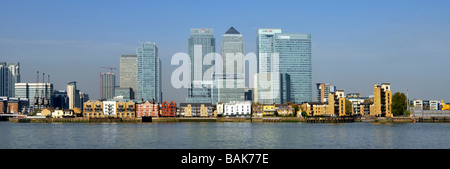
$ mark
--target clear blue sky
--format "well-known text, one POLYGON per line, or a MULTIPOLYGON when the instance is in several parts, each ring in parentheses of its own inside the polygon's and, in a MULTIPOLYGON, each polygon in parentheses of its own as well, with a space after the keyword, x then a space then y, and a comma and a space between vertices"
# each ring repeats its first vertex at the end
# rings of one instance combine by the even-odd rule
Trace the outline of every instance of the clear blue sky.
POLYGON ((66 90, 66 81, 77 81, 79 90, 90 94, 92 100, 99 97, 99 73, 109 71, 99 67, 106 66, 119 68, 119 59, 122 54, 134 53, 141 42, 148 41, 157 43, 163 66, 163 91, 165 100, 184 101, 184 90, 172 90, 170 83, 170 75, 176 67, 169 64, 173 54, 179 52, 187 52, 187 42, 190 28, 213 28, 215 32, 217 51, 220 51, 221 36, 230 26, 234 26, 244 37, 245 53, 255 52, 256 44, 256 29, 261 28, 282 28, 285 33, 312 33, 313 83, 321 82, 332 83, 347 93, 359 92, 364 96, 370 96, 373 91, 372 85, 376 83, 390 82, 393 92, 409 90, 409 97, 420 99, 442 99, 450 103, 450 79, 448 75, 450 71, 450 1, 382 0, 338 1, 334 0, 296 1, 199 1, 195 0, 183 1, 153 1, 53 0, 0 0, 0 61, 21 63, 22 82, 36 82, 36 70, 50 74, 56 89, 66 90))

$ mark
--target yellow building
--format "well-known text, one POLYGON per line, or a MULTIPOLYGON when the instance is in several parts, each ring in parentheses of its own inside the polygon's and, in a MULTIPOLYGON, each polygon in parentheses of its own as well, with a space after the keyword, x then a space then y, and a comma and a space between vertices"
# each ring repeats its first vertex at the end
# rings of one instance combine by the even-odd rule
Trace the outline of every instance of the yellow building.
MULTIPOLYGON (((186 106, 182 107, 183 112, 185 117, 193 117, 193 113, 192 106, 191 104, 187 104, 186 106)), ((182 106, 181 104, 180 106, 182 106)))
MULTIPOLYGON (((327 112, 328 104, 321 102, 306 102, 300 106, 302 110, 306 112, 307 116, 330 116, 326 114, 328 113, 327 112)), ((301 112, 300 114, 299 112, 297 116, 300 116, 301 112)))
POLYGON ((135 103, 131 101, 127 102, 120 101, 116 103, 116 115, 113 117, 126 118, 134 118, 135 116, 135 103))
POLYGON ((214 106, 210 103, 182 103, 180 104, 181 114, 185 117, 209 117, 214 116, 213 107, 214 106))
POLYGON ((88 118, 93 117, 104 117, 103 114, 103 104, 102 102, 97 100, 96 102, 86 101, 88 102, 83 103, 83 116, 88 118))
POLYGON ((276 109, 276 108, 275 104, 271 105, 263 105, 263 116, 270 116, 275 115, 276 109))
POLYGON ((374 102, 370 109, 371 109, 370 116, 383 117, 392 117, 391 105, 392 103, 392 95, 389 83, 384 83, 380 85, 376 84, 374 86, 374 102))
POLYGON ((41 110, 41 116, 52 116, 52 114, 55 110, 52 108, 45 108, 41 110))
POLYGON ((441 101, 442 109, 440 110, 450 110, 450 103, 444 103, 442 99, 441 101))
POLYGON ((345 116, 345 99, 344 90, 338 90, 335 92, 330 92, 329 96, 328 97, 328 102, 327 115, 345 116))

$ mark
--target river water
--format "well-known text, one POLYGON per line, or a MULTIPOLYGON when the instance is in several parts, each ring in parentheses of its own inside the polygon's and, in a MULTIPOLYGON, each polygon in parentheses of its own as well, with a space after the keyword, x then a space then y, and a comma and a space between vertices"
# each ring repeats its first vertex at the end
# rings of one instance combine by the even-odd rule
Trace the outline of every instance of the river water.
POLYGON ((338 124, 316 123, 247 123, 197 122, 151 123, 22 123, 0 122, 0 149, 450 149, 450 123, 391 123, 387 124, 377 123, 342 123, 338 124))

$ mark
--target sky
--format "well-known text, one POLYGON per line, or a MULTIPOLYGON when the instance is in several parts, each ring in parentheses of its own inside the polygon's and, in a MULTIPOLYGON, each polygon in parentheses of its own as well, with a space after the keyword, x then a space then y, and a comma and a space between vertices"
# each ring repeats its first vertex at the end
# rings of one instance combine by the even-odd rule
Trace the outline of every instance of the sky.
POLYGON ((236 0, 214 1, 188 0, 184 1, 104 0, 19 0, 0 0, 0 62, 20 62, 21 82, 36 82, 36 71, 40 72, 40 82, 43 72, 48 75, 56 90, 66 90, 66 82, 77 81, 77 88, 83 92, 88 94, 92 100, 100 97, 100 81, 99 74, 111 70, 100 67, 115 67, 116 81, 119 86, 119 62, 122 54, 134 54, 142 42, 156 42, 162 63, 163 99, 184 102, 187 95, 186 89, 174 89, 170 81, 171 73, 179 66, 170 64, 172 56, 179 52, 187 53, 190 28, 213 28, 216 41, 216 52, 220 52, 221 36, 233 25, 243 36, 245 54, 256 52, 256 33, 258 28, 281 28, 284 33, 310 33, 312 38, 312 56, 313 96, 316 96, 315 83, 330 83, 346 93, 358 92, 365 97, 373 95, 373 84, 390 83, 393 92, 404 92, 408 90, 409 99, 440 100, 450 102, 450 65, 450 9, 450 1, 402 0, 353 0, 337 1, 333 0, 297 1, 240 1, 236 0))

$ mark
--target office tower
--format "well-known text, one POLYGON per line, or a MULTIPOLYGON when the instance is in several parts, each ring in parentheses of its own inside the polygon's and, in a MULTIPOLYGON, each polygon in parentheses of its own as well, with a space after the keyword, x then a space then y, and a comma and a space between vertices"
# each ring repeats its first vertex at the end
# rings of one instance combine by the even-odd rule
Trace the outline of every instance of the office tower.
POLYGON ((312 101, 312 71, 311 38, 311 34, 296 34, 276 33, 274 36, 273 52, 278 55, 278 59, 273 65, 276 66, 271 68, 272 72, 279 72, 281 77, 280 78, 281 103, 291 102, 296 103, 308 102, 312 101))
POLYGON ((245 86, 244 57, 243 53, 244 47, 242 39, 242 35, 233 27, 230 27, 226 33, 222 37, 222 42, 221 46, 222 52, 221 51, 222 63, 222 73, 216 73, 214 77, 217 81, 218 95, 218 102, 227 103, 231 101, 245 101, 245 86))
POLYGON ((133 97, 129 99, 135 99, 134 96, 137 96, 137 55, 123 55, 120 59, 120 87, 127 88, 132 88, 133 93, 132 95, 133 97))
POLYGON ((271 57, 273 52, 274 35, 277 33, 282 33, 282 29, 270 29, 260 28, 262 29, 258 29, 257 36, 257 52, 258 66, 258 70, 257 68, 258 73, 262 73, 271 72, 271 66, 273 57, 271 57))
POLYGON ((132 88, 130 87, 116 87, 115 90, 115 97, 119 96, 123 96, 124 99, 130 99, 134 98, 134 92, 132 88))
POLYGON ((76 83, 76 81, 72 81, 67 83, 67 95, 69 99, 69 109, 73 109, 75 107, 82 108, 81 106, 80 99, 79 90, 77 90, 76 83))
POLYGON ((275 68, 271 65, 277 64, 278 60, 274 56, 273 49, 274 51, 274 35, 277 33, 282 33, 282 29, 268 29, 262 28, 257 30, 257 58, 258 62, 257 71, 259 73, 254 76, 255 85, 254 88, 254 100, 255 102, 271 104, 274 103, 281 104, 280 78, 280 73, 277 71, 271 69, 275 68))
POLYGON ((186 99, 186 103, 217 103, 211 98, 214 98, 212 94, 211 86, 212 82, 212 78, 209 80, 203 78, 206 71, 216 67, 212 64, 202 62, 207 54, 215 54, 215 39, 213 33, 213 29, 195 28, 191 28, 190 32, 190 36, 188 40, 188 53, 190 57, 191 61, 191 85, 188 91, 188 96, 186 99))
POLYGON ((53 93, 53 107, 55 108, 64 109, 68 109, 69 107, 69 99, 65 90, 55 90, 53 93))
POLYGON ((149 101, 154 99, 156 102, 161 103, 162 99, 161 80, 161 62, 158 55, 158 49, 155 43, 149 42, 144 42, 141 47, 137 49, 137 91, 138 89, 137 95, 138 95, 136 99, 141 100, 141 99, 149 101))
POLYGON ((392 95, 389 83, 382 83, 381 85, 375 84, 374 87, 374 102, 372 106, 371 104, 370 110, 371 108, 370 115, 371 116, 390 117, 392 117, 391 105, 392 103, 392 95))
POLYGON ((329 92, 334 92, 336 91, 336 87, 330 84, 320 83, 316 83, 317 94, 317 98, 318 102, 327 102, 328 100, 328 95, 331 93, 329 92))
POLYGON ((111 72, 105 72, 107 73, 102 73, 100 74, 101 82, 101 99, 105 100, 108 99, 112 99, 115 95, 115 91, 114 93, 115 87, 115 74, 111 72))
POLYGON ((28 99, 30 108, 31 107, 38 108, 44 108, 49 106, 53 106, 53 84, 49 83, 15 83, 15 97, 20 98, 24 98, 28 99))
POLYGON ((20 83, 20 64, 18 63, 12 63, 6 64, 6 62, 0 62, 0 96, 15 97, 15 83, 20 83))

